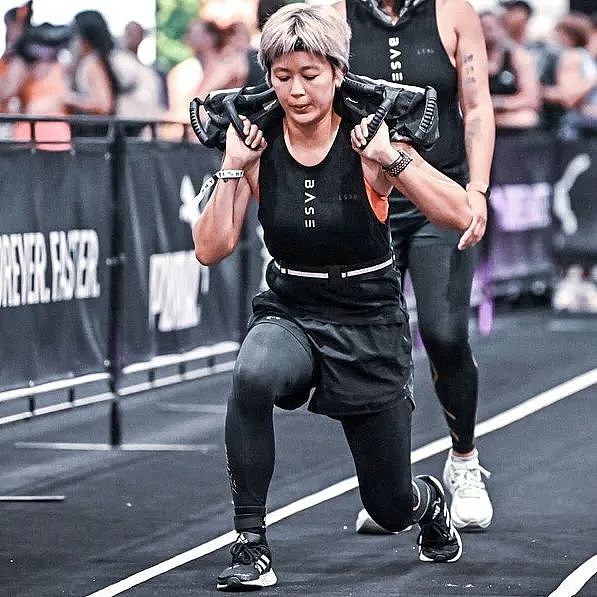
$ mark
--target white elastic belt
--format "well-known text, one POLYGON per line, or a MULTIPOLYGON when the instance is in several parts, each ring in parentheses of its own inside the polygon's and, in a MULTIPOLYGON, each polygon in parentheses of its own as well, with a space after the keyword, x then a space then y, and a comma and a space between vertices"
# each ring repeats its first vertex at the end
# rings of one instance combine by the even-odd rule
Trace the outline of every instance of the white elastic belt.
POLYGON ((223 169, 216 172, 205 181, 196 197, 196 199, 200 205, 211 193, 212 189, 218 180, 238 179, 244 177, 244 170, 223 169))
MULTIPOLYGON (((393 264, 394 260, 393 256, 381 263, 366 267, 340 272, 340 278, 346 278, 362 275, 383 269, 393 264)), ((282 274, 299 277, 323 279, 329 279, 330 275, 328 272, 304 271, 287 268, 274 261, 275 266, 277 267, 282 274)))

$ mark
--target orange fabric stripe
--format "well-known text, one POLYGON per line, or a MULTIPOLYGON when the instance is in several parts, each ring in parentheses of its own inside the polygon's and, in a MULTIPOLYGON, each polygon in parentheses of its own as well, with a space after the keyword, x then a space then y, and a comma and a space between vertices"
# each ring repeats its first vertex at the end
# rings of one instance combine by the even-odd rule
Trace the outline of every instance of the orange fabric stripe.
POLYGON ((381 195, 371 186, 365 178, 363 178, 368 199, 371 207, 377 218, 380 222, 385 224, 388 220, 389 204, 387 196, 381 195))

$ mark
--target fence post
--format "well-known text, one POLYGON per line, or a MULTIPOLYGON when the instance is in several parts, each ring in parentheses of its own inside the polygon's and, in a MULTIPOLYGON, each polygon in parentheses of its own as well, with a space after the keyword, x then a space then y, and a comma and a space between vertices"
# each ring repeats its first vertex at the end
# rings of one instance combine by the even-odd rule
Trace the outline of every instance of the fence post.
POLYGON ((112 121, 108 134, 109 144, 108 155, 111 159, 112 219, 112 234, 111 255, 107 262, 111 268, 109 301, 110 315, 108 322, 108 356, 106 364, 107 370, 110 376, 109 387, 112 394, 110 413, 110 443, 112 447, 119 447, 122 443, 122 417, 119 392, 123 363, 121 351, 122 290, 123 282, 123 268, 125 259, 123 234, 124 230, 123 221, 121 216, 120 191, 122 181, 124 165, 122 159, 125 148, 125 136, 122 128, 116 121, 112 121))

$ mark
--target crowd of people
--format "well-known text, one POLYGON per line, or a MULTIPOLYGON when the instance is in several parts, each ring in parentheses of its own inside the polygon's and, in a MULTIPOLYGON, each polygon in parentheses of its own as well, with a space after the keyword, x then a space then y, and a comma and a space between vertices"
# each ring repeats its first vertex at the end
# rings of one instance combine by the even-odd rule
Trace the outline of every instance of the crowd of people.
POLYGON ((565 139, 574 139, 597 134, 597 12, 592 18, 582 13, 569 13, 558 21, 550 39, 534 40, 529 39, 529 22, 533 15, 533 6, 525 0, 501 0, 502 12, 484 12, 480 14, 488 56, 490 89, 498 134, 514 129, 518 131, 538 128, 552 132, 565 139))
MULTIPOLYGON (((5 49, 0 61, 0 113, 55 116, 78 114, 113 115, 127 119, 160 119, 187 122, 189 100, 196 96, 202 97, 212 90, 258 83, 262 75, 257 63, 252 33, 244 23, 237 22, 223 27, 212 21, 196 19, 189 24, 185 40, 191 56, 164 74, 138 60, 138 48, 145 35, 143 27, 134 21, 127 24, 120 40, 114 38, 101 14, 95 11, 84 11, 76 16, 71 26, 31 25, 31 3, 9 10, 4 17, 6 32, 5 49)), ((595 134, 597 127, 597 16, 569 13, 559 20, 550 38, 537 40, 529 38, 529 24, 535 8, 525 0, 501 0, 499 11, 480 13, 488 56, 490 89, 498 133, 540 128, 569 139, 595 134)), ((63 141, 71 135, 67 126, 56 123, 46 123, 36 127, 37 137, 63 141)), ((284 0, 268 0, 258 3, 258 22, 262 27, 266 17, 284 4, 284 0)), ((29 139, 30 127, 19 123, 10 134, 17 140, 29 139)), ((98 129, 75 130, 76 134, 96 134, 98 129)))
MULTIPOLYGON (((121 44, 116 43, 103 16, 95 10, 82 11, 75 16, 73 23, 58 26, 47 23, 31 25, 31 2, 21 7, 9 10, 4 17, 6 28, 5 50, 0 60, 0 108, 2 113, 57 117, 73 115, 117 116, 124 119, 155 119, 163 117, 165 104, 161 81, 157 72, 141 63, 136 52, 144 34, 143 28, 135 21, 127 24, 121 44)), ((35 124, 35 140, 48 142, 47 148, 59 149, 74 136, 91 136, 105 134, 106 127, 92 125, 72 127, 60 122, 44 122, 35 124), (58 143, 52 147, 49 142, 58 143)), ((31 139, 31 126, 25 122, 19 122, 10 131, 10 137, 21 141, 31 139)))
MULTIPOLYGON (((0 113, 56 117, 76 115, 114 116, 126 120, 160 120, 187 123, 189 102, 195 96, 203 97, 212 90, 260 82, 263 75, 257 64, 250 30, 244 23, 239 22, 223 27, 213 22, 197 18, 189 24, 184 40, 190 56, 166 72, 160 72, 156 67, 143 64, 139 58, 138 49, 146 34, 142 26, 133 20, 127 24, 121 39, 114 38, 102 13, 94 10, 82 11, 75 16, 72 23, 59 26, 48 24, 32 25, 32 2, 10 9, 4 16, 6 31, 4 54, 0 57, 0 113)), ((42 122, 35 125, 35 140, 58 142, 53 149, 62 149, 61 141, 69 141, 72 136, 91 136, 105 134, 106 127, 80 124, 72 128, 60 122, 42 122)), ((21 141, 31 140, 31 127, 26 121, 15 125, 2 127, 2 136, 21 141)), ((270 13, 284 3, 276 0, 260 10, 270 13)), ((133 132, 140 129, 132 126, 127 129, 133 132)))

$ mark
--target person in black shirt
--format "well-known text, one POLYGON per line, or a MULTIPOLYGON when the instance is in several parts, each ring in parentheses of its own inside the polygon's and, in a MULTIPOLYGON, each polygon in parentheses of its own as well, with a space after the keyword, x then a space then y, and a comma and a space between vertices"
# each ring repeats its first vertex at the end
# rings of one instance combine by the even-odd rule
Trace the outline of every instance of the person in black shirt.
MULTIPOLYGON (((486 51, 478 16, 466 0, 311 0, 331 4, 348 20, 352 30, 350 68, 355 73, 405 84, 435 87, 438 96, 440 139, 424 156, 429 163, 466 189, 473 216, 470 226, 462 235, 455 230, 440 230, 420 208, 401 193, 393 193, 390 199, 390 220, 394 248, 400 272, 410 274, 416 299, 419 331, 429 358, 433 382, 450 431, 452 446, 444 465, 444 481, 452 495, 451 511, 454 524, 461 528, 485 528, 492 522, 493 510, 483 479, 489 473, 480 466, 474 439, 478 386, 478 370, 469 342, 470 300, 476 253, 472 248, 484 235, 487 218, 487 199, 495 133, 493 109, 488 88, 486 51)), ((380 531, 364 509, 357 518, 357 532, 380 531)))
POLYGON ((485 39, 488 58, 488 75, 489 87, 495 114, 496 134, 519 134, 533 129, 539 124, 539 114, 540 94, 539 81, 532 56, 529 51, 522 46, 508 39, 497 15, 490 12, 480 13, 480 19, 485 39))
POLYGON ((374 136, 368 139, 368 117, 354 127, 335 110, 334 97, 348 68, 349 26, 330 8, 292 4, 277 11, 264 26, 259 56, 284 113, 262 130, 244 118, 244 143, 233 127, 228 128, 225 151, 214 192, 193 229, 196 256, 203 265, 216 264, 236 248, 250 197, 257 197, 266 246, 273 258, 267 269, 268 290, 255 296, 249 330, 237 355, 226 419, 226 452, 238 539, 231 548, 232 562, 218 577, 219 590, 240 590, 275 585, 271 551, 265 536, 266 497, 274 466, 273 406, 294 409, 309 401, 309 410, 340 420, 353 456, 363 502, 380 524, 397 532, 416 521, 420 526, 419 557, 422 561, 451 562, 459 558, 463 549, 457 530, 453 527, 441 483, 431 476, 410 477, 410 426, 412 407, 412 362, 408 320, 390 246, 387 196, 393 187, 404 193, 437 225, 465 230, 473 219, 464 189, 428 164, 407 142, 391 143, 385 122, 374 136))

